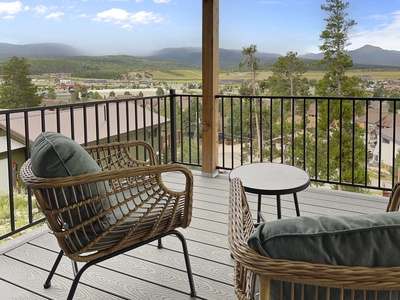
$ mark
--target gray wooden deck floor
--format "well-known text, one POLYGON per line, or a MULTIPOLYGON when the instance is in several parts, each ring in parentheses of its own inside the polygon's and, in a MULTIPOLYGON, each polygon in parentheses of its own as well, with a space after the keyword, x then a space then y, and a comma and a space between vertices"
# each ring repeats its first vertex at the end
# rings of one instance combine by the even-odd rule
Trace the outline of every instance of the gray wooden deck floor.
MULTIPOLYGON (((92 267, 84 273, 77 289, 74 299, 190 299, 189 289, 180 242, 174 237, 163 238, 164 249, 159 249, 154 245, 147 245, 92 267)), ((188 229, 182 230, 187 240, 197 293, 196 299, 235 299, 233 288, 233 263, 227 245, 227 231, 229 182, 227 174, 220 175, 216 178, 206 178, 195 172, 194 206, 192 223, 188 229)), ((71 263, 67 258, 63 258, 49 289, 44 289, 42 285, 59 251, 54 238, 44 226, 0 246, 0 299, 66 299, 72 280, 71 263)), ((335 191, 323 188, 314 188, 310 187, 298 195, 302 215, 321 215, 362 214, 385 211, 388 198, 335 191)), ((263 215, 270 220, 276 218, 276 209, 274 197, 263 196, 263 215)), ((286 218, 295 216, 293 200, 291 195, 282 196, 282 217, 286 218)), ((180 179, 171 174, 166 180, 171 186, 180 184, 180 179)), ((251 209, 256 209, 256 195, 247 194, 251 209)))

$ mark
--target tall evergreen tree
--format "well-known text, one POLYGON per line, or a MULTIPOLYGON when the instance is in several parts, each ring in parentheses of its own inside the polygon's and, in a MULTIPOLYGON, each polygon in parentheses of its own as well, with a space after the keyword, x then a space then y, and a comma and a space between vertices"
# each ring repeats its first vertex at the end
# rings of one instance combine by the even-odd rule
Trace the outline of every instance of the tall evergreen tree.
MULTIPOLYGON (((259 68, 260 59, 256 57, 257 49, 257 45, 251 45, 248 47, 243 47, 242 53, 245 57, 239 64, 239 68, 242 69, 246 67, 250 70, 251 76, 250 82, 243 83, 239 91, 241 95, 250 95, 254 96, 258 95, 258 89, 256 83, 257 71, 259 68)), ((243 107, 247 108, 246 110, 248 113, 249 117, 250 131, 250 135, 252 135, 254 129, 256 133, 257 143, 254 151, 250 151, 252 156, 253 154, 259 157, 262 155, 258 150, 263 147, 261 146, 262 142, 260 129, 259 118, 260 111, 259 109, 261 100, 252 99, 250 97, 243 107), (254 117, 254 121, 250 120, 250 116, 254 117)), ((247 113, 243 112, 242 118, 246 118, 247 113)))
POLYGON ((308 95, 307 87, 303 88, 303 84, 304 80, 303 74, 307 71, 308 67, 298 58, 296 52, 288 52, 286 56, 278 58, 278 60, 272 65, 271 70, 274 73, 268 78, 269 84, 268 83, 269 94, 274 95, 285 96, 308 95))
POLYGON ((30 65, 25 58, 20 58, 13 56, 10 60, 5 63, 3 67, 3 82, 0 88, 0 108, 5 108, 10 109, 17 108, 32 107, 40 105, 42 97, 37 94, 37 87, 32 82, 29 71, 30 65))
MULTIPOLYGON (((354 121, 354 116, 364 114, 365 104, 360 101, 336 99, 329 100, 323 99, 315 103, 318 114, 317 126, 318 130, 313 132, 314 140, 313 144, 316 170, 312 170, 321 180, 334 180, 345 183, 357 183, 362 184, 369 183, 365 162, 366 161, 365 144, 362 136, 364 132, 358 123, 354 121)), ((348 44, 348 31, 357 24, 353 19, 347 19, 349 3, 341 0, 326 0, 327 5, 321 5, 321 9, 327 12, 329 16, 325 19, 326 27, 319 36, 324 42, 320 49, 324 54, 324 58, 318 63, 325 66, 325 73, 323 79, 316 85, 318 95, 325 96, 364 96, 362 91, 358 88, 359 78, 346 76, 346 73, 353 63, 346 50, 348 44)), ((334 188, 363 192, 364 189, 335 184, 334 188)))
POLYGON ((251 73, 251 83, 252 95, 257 95, 256 81, 257 71, 259 68, 260 59, 256 57, 257 47, 256 45, 251 45, 248 47, 243 47, 242 52, 242 54, 246 57, 239 63, 239 68, 248 67, 251 73))
MULTIPOLYGON (((288 52, 285 57, 280 57, 275 64, 272 65, 271 70, 274 73, 265 81, 265 85, 270 95, 285 96, 304 96, 309 94, 309 86, 308 79, 302 75, 309 69, 297 56, 297 52, 288 52)), ((304 133, 301 128, 304 128, 304 121, 309 121, 301 118, 296 118, 296 111, 304 111, 304 106, 309 107, 309 101, 305 102, 293 99, 284 99, 281 122, 283 123, 283 139, 285 147, 280 147, 286 150, 281 154, 283 162, 288 163, 295 163, 302 167, 303 159, 298 159, 292 160, 296 154, 296 149, 303 140, 304 133)), ((260 88, 262 87, 263 83, 261 83, 260 88)))
POLYGON ((345 73, 354 64, 351 58, 347 53, 346 47, 350 45, 348 41, 348 33, 351 28, 356 25, 355 21, 347 18, 349 14, 345 11, 349 8, 349 2, 344 2, 341 0, 326 0, 327 5, 321 5, 321 9, 328 13, 328 18, 324 19, 326 22, 326 27, 320 35, 320 39, 325 42, 319 48, 324 54, 323 58, 318 64, 325 66, 325 75, 317 87, 319 95, 342 95, 343 91, 343 84, 347 79, 345 73))

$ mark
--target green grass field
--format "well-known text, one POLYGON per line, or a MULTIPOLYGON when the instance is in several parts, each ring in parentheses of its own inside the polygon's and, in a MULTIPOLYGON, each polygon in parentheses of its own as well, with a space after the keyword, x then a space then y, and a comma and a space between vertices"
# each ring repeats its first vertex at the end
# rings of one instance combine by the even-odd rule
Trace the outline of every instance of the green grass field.
MULTIPOLYGON (((172 71, 152 71, 153 76, 153 80, 157 80, 162 81, 183 83, 188 82, 201 82, 202 78, 202 74, 201 70, 176 70, 172 71)), ((362 76, 366 75, 370 76, 372 80, 383 80, 400 79, 400 71, 396 71, 364 70, 352 70, 347 73, 349 77, 350 76, 362 76)), ((231 72, 221 71, 219 76, 220 80, 250 80, 250 72, 231 72)), ((315 79, 319 80, 323 77, 324 73, 323 71, 308 71, 303 75, 309 79, 315 79)), ((265 79, 272 75, 272 71, 266 71, 264 72, 259 72, 257 78, 260 80, 265 79)))
MULTIPOLYGON (((201 83, 202 79, 202 71, 198 69, 196 70, 152 70, 151 73, 153 75, 152 79, 158 81, 163 82, 180 84, 194 82, 201 83)), ((367 75, 371 77, 371 79, 375 81, 396 79, 400 81, 400 71, 390 70, 391 71, 371 70, 352 70, 347 73, 350 76, 363 76, 367 75)), ((231 72, 227 71, 220 71, 219 76, 220 80, 250 80, 251 76, 250 72, 243 72, 235 71, 231 72)), ((305 72, 304 76, 309 79, 319 80, 323 77, 324 73, 323 71, 313 71, 305 72)), ((39 86, 46 86, 51 85, 54 80, 53 78, 42 78, 34 83, 39 86)), ((259 80, 267 79, 273 73, 270 71, 263 71, 258 73, 257 78, 259 80)), ((72 78, 77 82, 84 83, 86 79, 82 78, 72 78)))

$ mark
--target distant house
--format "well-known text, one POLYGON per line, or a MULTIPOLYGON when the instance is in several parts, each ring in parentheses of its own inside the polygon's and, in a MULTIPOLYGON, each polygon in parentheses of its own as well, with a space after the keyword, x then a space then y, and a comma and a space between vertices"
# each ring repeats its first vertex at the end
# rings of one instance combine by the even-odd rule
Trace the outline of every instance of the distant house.
MULTIPOLYGON (((125 101, 120 103, 110 103, 108 106, 108 115, 106 112, 106 105, 94 106, 89 106, 85 108, 85 113, 83 108, 75 109, 71 117, 71 110, 62 110, 58 112, 50 111, 45 111, 44 122, 46 131, 57 131, 58 126, 57 121, 57 114, 59 114, 61 133, 67 136, 71 136, 71 127, 74 127, 74 140, 80 144, 90 144, 95 143, 98 138, 102 142, 106 142, 108 135, 108 129, 110 132, 111 142, 116 141, 118 132, 122 135, 126 135, 129 127, 129 133, 144 138, 147 131, 153 130, 152 126, 148 123, 153 120, 153 128, 165 123, 169 120, 141 106, 135 106, 133 102, 128 102, 128 108, 125 101), (127 108, 131 113, 127 122, 127 108), (137 111, 137 120, 133 113, 137 111), (86 114, 86 126, 85 124, 84 113, 86 114), (117 118, 117 104, 119 115, 117 118), (95 121, 98 120, 98 127, 95 121), (73 118, 73 124, 70 123, 73 118)), ((23 113, 19 113, 11 115, 10 124, 13 139, 24 143, 25 139, 25 118, 23 113)), ((33 111, 28 113, 28 125, 30 143, 42 132, 41 111, 33 111)), ((0 136, 4 134, 6 124, 4 116, 0 116, 0 136)))
MULTIPOLYGON (((8 148, 7 141, 5 136, 0 136, 0 173, 2 173, 0 183, 0 194, 5 193, 9 188, 9 176, 5 175, 9 172, 8 165, 9 167, 8 154, 8 148)), ((12 139, 10 141, 11 156, 12 162, 11 160, 12 172, 12 183, 15 188, 18 181, 18 174, 17 172, 19 168, 24 161, 24 153, 25 145, 22 144, 12 139)))
MULTIPOLYGON (((389 113, 383 113, 385 112, 380 113, 380 110, 376 108, 368 108, 368 114, 367 112, 363 115, 356 118, 357 123, 363 128, 366 129, 367 127, 367 136, 370 146, 374 146, 377 138, 377 133, 379 130, 380 119, 382 118, 383 119, 387 117, 389 113)), ((365 139, 365 133, 364 135, 364 141, 365 139)))
POLYGON ((376 164, 380 163, 393 168, 393 146, 395 150, 395 156, 400 148, 400 126, 396 126, 395 130, 392 128, 384 128, 378 132, 378 141, 373 152, 373 155, 371 163, 376 164), (379 140, 381 140, 381 145, 382 149, 380 150, 379 140), (380 158, 379 153, 382 153, 380 158), (395 139, 393 138, 395 134, 395 139))
MULTIPOLYGON (((357 119, 356 120, 362 128, 365 128, 373 126, 374 128, 378 124, 381 117, 381 114, 378 108, 368 108, 368 120, 367 117, 367 113, 366 111, 364 115, 357 117, 357 119)), ((382 113, 382 118, 386 117, 389 114, 387 113, 382 113)))
MULTIPOLYGON (((388 114, 383 117, 381 123, 379 120, 375 123, 376 125, 381 127, 382 128, 393 128, 394 126, 394 122, 393 118, 394 118, 393 114, 388 114)), ((396 126, 400 126, 400 117, 397 116, 396 121, 396 126)))
MULTIPOLYGON (((72 127, 74 134, 73 138, 76 142, 82 145, 96 144, 98 139, 99 144, 108 142, 107 137, 110 136, 110 142, 117 142, 119 133, 121 141, 127 140, 129 134, 129 140, 147 140, 151 137, 156 137, 161 134, 160 126, 170 121, 168 119, 155 113, 148 109, 139 105, 135 106, 134 102, 122 102, 120 103, 110 103, 109 105, 89 106, 85 108, 79 108, 74 110, 72 116, 70 109, 55 111, 46 110, 43 123, 41 117, 41 111, 34 111, 28 112, 28 120, 25 120, 25 113, 16 113, 11 115, 9 122, 11 137, 13 144, 12 161, 21 166, 25 159, 25 141, 26 137, 25 128, 27 122, 30 147, 37 136, 43 131, 56 131, 60 128, 60 133, 72 138, 72 127), (154 124, 149 124, 151 119, 154 124), (117 117, 117 108, 119 115, 117 117), (56 120, 59 115, 59 121, 56 120)), ((6 124, 6 120, 4 115, 0 115, 0 137, 5 138, 6 124)), ((0 168, 0 174, 1 178, 8 178, 3 172, 7 172, 8 168, 6 162, 2 161, 0 168)), ((6 156, 7 150, 3 148, 6 143, 2 141, 0 145, 2 146, 0 154, 2 159, 6 156)), ((156 151, 161 151, 162 145, 157 144, 158 139, 154 139, 153 144, 156 151)))

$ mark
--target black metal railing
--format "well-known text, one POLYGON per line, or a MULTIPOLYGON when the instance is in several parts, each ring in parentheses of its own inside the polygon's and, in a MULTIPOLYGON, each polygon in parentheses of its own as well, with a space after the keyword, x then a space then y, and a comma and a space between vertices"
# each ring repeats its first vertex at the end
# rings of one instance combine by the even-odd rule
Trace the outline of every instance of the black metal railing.
MULTIPOLYGON (((229 170, 246 163, 263 162, 274 162, 295 165, 309 172, 313 185, 329 185, 335 188, 361 192, 378 191, 388 191, 397 179, 397 167, 396 158, 400 135, 396 130, 397 118, 396 109, 386 110, 386 106, 395 108, 400 99, 359 98, 239 96, 217 95, 216 99, 219 105, 219 158, 218 169, 229 170)), ((2 142, 0 156, 0 161, 6 170, 0 169, 8 180, 0 197, 6 198, 7 206, 2 206, 0 240, 11 236, 42 221, 29 190, 23 195, 24 203, 16 207, 21 192, 26 190, 18 178, 18 168, 30 155, 30 148, 35 137, 42 131, 55 131, 65 134, 83 145, 138 139, 147 140, 156 150, 158 164, 176 162, 186 164, 194 168, 200 168, 202 164, 202 95, 176 94, 172 89, 168 95, 119 100, 106 100, 72 104, 0 111, 0 136, 2 142), (22 216, 22 221, 16 220, 22 216)))
MULTIPOLYGON (((79 102, 63 105, 7 110, 0 110, 0 132, 1 144, 0 161, 2 168, 2 178, 6 177, 0 186, 1 207, 0 240, 13 235, 43 221, 35 206, 30 190, 25 187, 18 177, 18 169, 30 156, 30 148, 34 140, 39 133, 45 131, 54 131, 59 132, 73 139, 83 146, 87 145, 139 139, 148 141, 155 148, 158 164, 174 162, 185 159, 183 155, 177 156, 179 143, 176 141, 184 141, 181 109, 182 103, 186 101, 184 96, 175 96, 173 90, 169 95, 161 96, 135 98, 123 100, 107 100, 87 102, 79 102), (17 206, 16 198, 25 198, 25 203, 17 206), (29 193, 24 197, 23 192, 29 193)), ((189 155, 188 164, 192 160, 189 155)))
POLYGON ((281 97, 259 96, 218 96, 220 103, 221 122, 220 135, 220 168, 231 169, 246 163, 261 162, 275 162, 295 165, 309 172, 313 183, 319 185, 331 185, 335 188, 364 192, 371 190, 388 190, 397 180, 397 170, 400 166, 396 161, 397 151, 400 145, 400 137, 395 125, 400 123, 395 109, 400 99, 327 97, 281 97))

